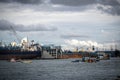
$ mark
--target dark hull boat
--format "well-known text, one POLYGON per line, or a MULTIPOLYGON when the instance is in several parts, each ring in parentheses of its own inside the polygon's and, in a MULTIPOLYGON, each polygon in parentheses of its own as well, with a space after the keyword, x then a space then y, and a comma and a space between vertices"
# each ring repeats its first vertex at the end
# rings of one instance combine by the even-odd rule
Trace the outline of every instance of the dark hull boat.
POLYGON ((4 60, 9 59, 13 59, 11 58, 18 59, 27 59, 40 58, 41 56, 41 46, 39 44, 29 43, 27 39, 23 39, 20 44, 18 44, 15 42, 13 42, 8 45, 1 44, 3 43, 1 41, 0 50, 0 59, 4 60))
POLYGON ((34 43, 34 40, 33 40, 30 42, 27 37, 23 38, 22 40, 18 37, 16 32, 12 26, 10 26, 10 30, 11 28, 13 32, 17 39, 19 43, 15 42, 16 41, 9 43, 7 46, 6 43, 1 41, 0 44, 0 59, 13 59, 11 58, 18 59, 30 59, 34 58, 41 57, 41 49, 42 49, 40 45, 38 43, 34 43))
POLYGON ((41 51, 24 51, 14 50, 10 51, 12 50, 4 51, 5 50, 1 51, 0 52, 0 59, 3 60, 9 60, 13 58, 16 59, 31 59, 40 58, 41 56, 41 51))

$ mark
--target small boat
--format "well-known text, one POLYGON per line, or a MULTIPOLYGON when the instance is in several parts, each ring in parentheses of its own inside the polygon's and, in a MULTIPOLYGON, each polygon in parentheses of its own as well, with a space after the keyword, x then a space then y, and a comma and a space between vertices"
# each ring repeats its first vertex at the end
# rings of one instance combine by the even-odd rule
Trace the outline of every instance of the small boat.
POLYGON ((13 58, 9 61, 11 62, 15 62, 17 61, 13 58))
POLYGON ((23 60, 20 62, 25 63, 32 63, 32 60, 23 60))
POLYGON ((80 62, 80 60, 73 60, 75 61, 71 61, 74 62, 80 62))

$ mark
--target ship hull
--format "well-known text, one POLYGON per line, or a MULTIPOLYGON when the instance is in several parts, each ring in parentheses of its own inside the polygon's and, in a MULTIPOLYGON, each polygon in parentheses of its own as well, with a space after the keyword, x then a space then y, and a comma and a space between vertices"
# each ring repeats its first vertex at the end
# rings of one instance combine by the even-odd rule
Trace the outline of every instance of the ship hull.
POLYGON ((14 50, 12 51, 0 51, 0 59, 3 60, 8 60, 12 58, 17 59, 31 59, 40 58, 41 56, 41 51, 21 51, 17 50, 19 51, 15 50, 17 51, 14 50))

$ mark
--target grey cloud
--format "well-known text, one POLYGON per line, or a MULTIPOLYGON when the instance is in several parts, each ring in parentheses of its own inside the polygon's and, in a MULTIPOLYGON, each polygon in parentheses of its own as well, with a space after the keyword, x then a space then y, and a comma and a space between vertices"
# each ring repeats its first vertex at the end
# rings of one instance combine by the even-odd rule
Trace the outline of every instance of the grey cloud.
POLYGON ((14 1, 12 0, 0 0, 0 2, 4 2, 8 3, 14 1))
POLYGON ((104 11, 102 11, 113 15, 120 15, 120 2, 118 0, 98 0, 98 3, 101 4, 102 6, 97 6, 98 10, 104 11), (109 8, 107 8, 108 6, 110 6, 109 8), (105 8, 106 7, 106 8, 105 8))
POLYGON ((80 7, 77 9, 79 10, 81 6, 82 7, 86 7, 81 9, 85 9, 83 10, 88 9, 91 7, 89 6, 89 8, 85 6, 98 4, 104 5, 102 6, 97 6, 98 10, 100 10, 106 13, 108 13, 114 15, 120 15, 120 1, 116 0, 73 0, 75 1, 71 0, 52 0, 50 1, 54 4, 57 4, 67 6, 74 6, 78 7, 76 6, 80 7), (107 8, 107 9, 103 7, 108 7, 106 6, 111 6, 111 8, 107 8))
POLYGON ((11 26, 15 25, 5 20, 0 20, 0 30, 2 31, 6 30, 10 30, 10 24, 11 26))
POLYGON ((70 6, 82 6, 94 4, 99 4, 97 3, 104 5, 109 5, 113 6, 120 5, 120 1, 116 0, 73 0, 75 1, 71 0, 51 0, 52 3, 55 4, 65 5, 70 6))
POLYGON ((75 1, 71 0, 52 0, 50 1, 54 4, 58 4, 70 6, 78 6, 83 5, 83 6, 96 3, 96 0, 73 0, 75 1))
POLYGON ((105 5, 109 5, 113 6, 120 5, 120 2, 119 4, 118 0, 97 0, 98 3, 105 5))
POLYGON ((42 0, 0 0, 0 2, 6 3, 10 3, 14 2, 26 4, 38 4, 42 3, 42 0))
POLYGON ((73 6, 84 5, 92 4, 96 2, 96 0, 74 0, 76 1, 70 0, 0 0, 0 2, 6 3, 10 3, 14 2, 26 4, 35 4, 48 3, 58 4, 63 5, 73 6))
MULTIPOLYGON (((114 15, 120 15, 120 1, 118 0, 0 0, 0 2, 9 3, 11 3, 14 5, 9 5, 7 3, 6 6, 8 5, 8 7, 6 7, 9 8, 10 9, 7 9, 4 7, 5 9, 0 9, 3 11, 7 10, 10 11, 13 9, 13 10, 17 10, 16 11, 21 9, 22 10, 30 8, 31 9, 39 11, 82 11, 87 10, 91 8, 93 8, 94 9, 92 5, 96 5, 96 8, 97 6, 97 10, 99 10, 103 12, 104 13, 108 13, 114 15), (22 3, 18 5, 17 3, 18 3, 22 3), (110 6, 109 8, 104 8, 107 7, 110 6), (36 5, 36 4, 40 4, 41 5, 36 5), (56 5, 60 5, 61 6, 56 6, 56 5), (17 2, 16 3, 12 3, 13 2, 17 2), (101 4, 99 5, 96 4, 101 4), (22 4, 24 5, 21 5, 22 4), (26 4, 28 5, 25 5, 26 4), (34 5, 31 5, 32 4, 34 5)), ((5 5, 1 5, 3 6, 5 5)))
POLYGON ((68 34, 66 35, 61 35, 61 38, 89 38, 89 36, 85 35, 73 34, 68 34))
POLYGON ((103 12, 108 13, 114 15, 120 15, 120 6, 115 5, 117 6, 111 6, 111 8, 104 8, 108 6, 107 5, 103 5, 105 6, 98 6, 97 9, 102 11, 103 12))
POLYGON ((16 27, 16 31, 17 30, 21 32, 25 32, 36 31, 56 31, 58 29, 55 27, 47 27, 44 25, 38 24, 36 25, 31 25, 27 26, 19 25, 16 27))
POLYGON ((39 24, 26 26, 22 25, 16 25, 5 20, 0 20, 0 31, 10 31, 11 29, 10 25, 11 26, 14 27, 15 30, 21 32, 25 32, 38 31, 55 31, 58 29, 55 27, 50 26, 48 27, 44 25, 39 24))

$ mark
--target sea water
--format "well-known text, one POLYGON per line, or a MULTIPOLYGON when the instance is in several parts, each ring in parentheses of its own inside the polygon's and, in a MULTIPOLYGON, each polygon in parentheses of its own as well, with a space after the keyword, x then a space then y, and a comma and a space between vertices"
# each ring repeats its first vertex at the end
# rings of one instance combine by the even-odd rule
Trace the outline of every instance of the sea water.
POLYGON ((120 76, 120 58, 112 58, 109 60, 101 60, 101 61, 96 63, 78 62, 71 62, 77 59, 62 59, 44 60, 32 60, 32 63, 27 63, 15 62, 11 62, 4 60, 0 60, 0 80, 115 80, 117 76, 120 76))

